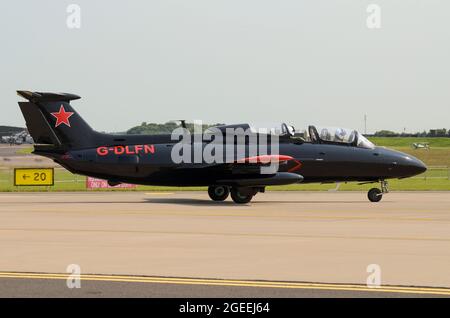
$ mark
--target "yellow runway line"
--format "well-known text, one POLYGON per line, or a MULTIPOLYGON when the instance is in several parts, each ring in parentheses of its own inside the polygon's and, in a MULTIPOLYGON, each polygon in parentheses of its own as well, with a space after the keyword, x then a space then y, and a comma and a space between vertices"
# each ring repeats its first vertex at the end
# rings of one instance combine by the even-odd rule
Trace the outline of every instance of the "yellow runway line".
MULTIPOLYGON (((104 275, 96 275, 86 274, 80 276, 80 280, 93 281, 122 282, 137 283, 155 283, 172 284, 195 285, 223 286, 244 287, 269 288, 298 289, 312 289, 338 291, 380 292, 390 293, 413 294, 446 295, 450 297, 450 289, 444 288, 392 286, 370 287, 364 285, 348 284, 305 283, 297 282, 260 281, 207 279, 158 277, 142 276, 104 275)), ((40 279, 54 279, 65 280, 69 278, 70 274, 32 273, 0 272, 0 278, 40 279)))

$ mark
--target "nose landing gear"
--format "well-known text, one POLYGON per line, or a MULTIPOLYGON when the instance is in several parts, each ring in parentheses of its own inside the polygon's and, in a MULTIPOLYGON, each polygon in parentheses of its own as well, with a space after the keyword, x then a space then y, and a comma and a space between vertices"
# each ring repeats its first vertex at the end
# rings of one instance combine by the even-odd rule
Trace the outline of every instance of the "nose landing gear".
POLYGON ((384 180, 381 180, 380 182, 381 186, 381 190, 377 188, 373 188, 368 191, 368 197, 369 201, 374 202, 380 202, 384 194, 389 192, 388 186, 388 182, 384 180))

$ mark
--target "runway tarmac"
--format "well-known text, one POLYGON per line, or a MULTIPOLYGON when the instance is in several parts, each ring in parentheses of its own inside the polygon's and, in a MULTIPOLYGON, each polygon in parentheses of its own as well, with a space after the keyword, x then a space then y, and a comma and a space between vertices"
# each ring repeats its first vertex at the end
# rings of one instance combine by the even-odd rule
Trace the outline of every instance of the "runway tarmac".
POLYGON ((0 297, 98 297, 157 297, 180 298, 211 298, 215 297, 228 298, 298 298, 302 297, 315 298, 327 298, 334 297, 349 298, 372 297, 378 298, 413 297, 450 297, 450 290, 441 288, 394 287, 388 286, 377 288, 371 288, 359 285, 282 282, 203 279, 172 278, 162 277, 132 276, 82 275, 79 288, 68 288, 67 281, 72 281, 67 274, 6 273, 0 273, 0 297))
MULTIPOLYGON (((65 273, 68 264, 79 264, 82 274, 129 275, 149 276, 159 281, 160 277, 204 279, 199 283, 145 282, 127 281, 129 288, 121 287, 124 296, 132 293, 138 283, 143 294, 177 297, 220 295, 262 297, 271 297, 277 294, 298 297, 315 295, 332 296, 397 295, 396 291, 389 293, 389 285, 439 287, 439 292, 415 288, 410 293, 417 295, 449 294, 450 282, 450 192, 424 192, 390 193, 378 204, 369 203, 364 192, 271 192, 257 195, 250 205, 237 205, 229 201, 218 203, 209 200, 205 192, 152 193, 130 192, 75 193, 0 193, 0 272, 0 296, 17 295, 13 291, 25 290, 19 286, 31 286, 27 291, 36 290, 37 296, 55 291, 49 278, 14 278, 5 276, 4 272, 65 273), (298 282, 326 283, 325 287, 306 285, 300 287, 262 286, 254 283, 250 286, 235 286, 205 283, 205 279, 223 279, 241 282, 266 281, 287 285, 298 282), (388 291, 362 290, 369 275, 366 268, 372 263, 380 266, 382 287, 388 291), (350 284, 358 286, 346 291, 333 284, 350 284), (50 286, 47 290, 37 286, 50 286)), ((95 290, 107 285, 120 283, 106 280, 86 283, 95 290)))

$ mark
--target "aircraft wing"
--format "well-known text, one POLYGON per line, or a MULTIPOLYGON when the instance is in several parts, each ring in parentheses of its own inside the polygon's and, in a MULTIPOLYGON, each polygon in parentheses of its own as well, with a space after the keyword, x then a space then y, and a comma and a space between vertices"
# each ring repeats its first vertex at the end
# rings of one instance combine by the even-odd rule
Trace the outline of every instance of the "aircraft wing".
POLYGON ((293 172, 301 168, 301 163, 290 156, 282 155, 260 155, 262 156, 247 157, 239 159, 234 162, 214 165, 209 165, 198 168, 204 172, 206 170, 212 173, 219 171, 229 171, 228 177, 227 177, 216 180, 217 184, 242 187, 253 187, 275 185, 285 185, 303 182, 303 176, 293 172), (281 172, 277 168, 282 165, 286 165, 286 169, 281 172), (276 163, 275 169, 272 173, 270 170, 270 165, 276 163), (267 168, 267 170, 263 170, 263 168, 267 168))

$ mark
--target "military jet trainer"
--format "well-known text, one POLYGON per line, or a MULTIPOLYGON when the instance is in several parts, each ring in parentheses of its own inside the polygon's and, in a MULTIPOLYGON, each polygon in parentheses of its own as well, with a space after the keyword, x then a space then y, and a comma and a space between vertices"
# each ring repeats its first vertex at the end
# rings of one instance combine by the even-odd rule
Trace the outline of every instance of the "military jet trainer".
MULTIPOLYGON (((234 146, 233 159, 222 162, 178 162, 173 160, 173 149, 179 145, 179 140, 173 140, 172 134, 158 135, 117 135, 100 133, 93 130, 74 109, 70 102, 81 98, 75 94, 17 91, 18 95, 28 100, 19 104, 29 131, 35 143, 33 153, 50 158, 73 173, 104 179, 111 185, 122 183, 171 186, 207 186, 210 198, 215 201, 224 201, 231 194, 232 200, 237 203, 249 203, 258 192, 264 192, 266 186, 295 184, 296 183, 330 183, 339 182, 380 183, 380 188, 372 188, 368 193, 368 199, 372 202, 379 202, 384 194, 388 192, 388 179, 413 177, 427 170, 424 163, 410 155, 376 146, 358 132, 354 130, 309 126, 302 136, 297 135, 293 127, 283 124, 276 136, 269 131, 266 136, 256 132, 258 140, 263 139, 271 141, 277 140, 277 153, 263 152, 258 146, 256 154, 252 152, 255 147, 252 140, 234 141, 235 146, 240 145, 248 155, 240 157, 234 146), (276 171, 268 169, 275 164, 276 171)), ((227 129, 251 129, 248 124, 218 126, 215 130, 226 134, 227 129)), ((192 157, 197 148, 205 149, 209 143, 201 139, 200 144, 195 144, 196 136, 192 135, 192 157)))

